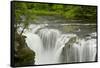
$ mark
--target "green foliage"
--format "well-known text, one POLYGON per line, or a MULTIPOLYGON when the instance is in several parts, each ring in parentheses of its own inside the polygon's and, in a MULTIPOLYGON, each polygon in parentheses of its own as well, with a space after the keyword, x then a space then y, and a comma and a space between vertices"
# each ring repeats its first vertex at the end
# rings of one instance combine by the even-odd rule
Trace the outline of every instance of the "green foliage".
POLYGON ((58 15, 63 17, 68 20, 81 20, 92 21, 96 21, 96 17, 97 9, 95 6, 85 6, 75 5, 77 6, 73 5, 68 5, 54 4, 39 3, 33 3, 19 2, 15 2, 15 15, 16 19, 15 17, 17 24, 22 24, 23 22, 23 24, 26 28, 29 24, 30 23, 34 23, 34 19, 38 18, 37 17, 37 16, 44 15, 58 15))
POLYGON ((39 15, 43 13, 44 14, 49 14, 47 15, 51 14, 51 16, 53 12, 56 14, 66 17, 68 19, 81 19, 79 18, 84 19, 93 19, 91 18, 95 19, 96 17, 96 7, 94 6, 80 6, 76 5, 78 6, 72 5, 68 5, 54 4, 39 3, 28 3, 24 2, 26 3, 19 2, 15 2, 15 4, 16 16, 17 14, 19 18, 19 15, 31 16, 34 17, 36 13, 38 15, 39 13, 39 15))
POLYGON ((48 10, 49 9, 49 5, 47 4, 37 3, 33 3, 34 6, 33 9, 38 10, 48 10))
POLYGON ((77 7, 73 6, 68 6, 66 12, 65 10, 65 15, 64 16, 68 19, 77 19, 78 17, 77 16, 81 13, 79 12, 80 10, 79 11, 80 6, 75 6, 77 7))
POLYGON ((24 3, 15 2, 15 18, 17 25, 16 23, 16 27, 18 25, 23 24, 24 27, 22 28, 27 28, 30 22, 34 22, 32 21, 36 18, 35 17, 32 12, 28 9, 28 6, 24 3))
POLYGON ((91 6, 92 7, 86 6, 87 7, 84 6, 83 5, 81 10, 83 11, 82 14, 84 18, 92 20, 96 20, 97 16, 96 18, 97 11, 97 7, 91 6))
POLYGON ((63 5, 53 5, 52 8, 52 10, 56 11, 60 11, 63 10, 63 5))

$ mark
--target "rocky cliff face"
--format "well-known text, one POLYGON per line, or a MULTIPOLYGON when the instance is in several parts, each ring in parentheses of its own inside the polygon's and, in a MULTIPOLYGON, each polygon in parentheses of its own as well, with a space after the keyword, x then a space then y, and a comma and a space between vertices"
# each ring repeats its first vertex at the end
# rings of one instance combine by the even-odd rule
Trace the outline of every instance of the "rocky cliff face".
POLYGON ((25 40, 26 36, 20 35, 16 32, 15 35, 15 44, 14 42, 15 46, 15 51, 14 58, 15 62, 14 60, 15 64, 15 66, 23 66, 30 65, 34 65, 35 59, 34 61, 35 57, 35 52, 30 49, 27 45, 26 41, 25 40))

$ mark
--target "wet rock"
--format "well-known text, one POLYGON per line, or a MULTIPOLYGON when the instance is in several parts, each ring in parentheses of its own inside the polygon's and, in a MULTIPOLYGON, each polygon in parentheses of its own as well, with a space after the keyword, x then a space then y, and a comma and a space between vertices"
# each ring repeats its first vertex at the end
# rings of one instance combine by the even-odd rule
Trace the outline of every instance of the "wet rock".
POLYGON ((30 65, 34 65, 35 59, 34 61, 35 57, 35 52, 30 49, 27 45, 26 41, 25 40, 26 36, 20 35, 17 33, 15 35, 15 51, 14 58, 15 62, 14 60, 15 64, 15 66, 23 66, 30 65))

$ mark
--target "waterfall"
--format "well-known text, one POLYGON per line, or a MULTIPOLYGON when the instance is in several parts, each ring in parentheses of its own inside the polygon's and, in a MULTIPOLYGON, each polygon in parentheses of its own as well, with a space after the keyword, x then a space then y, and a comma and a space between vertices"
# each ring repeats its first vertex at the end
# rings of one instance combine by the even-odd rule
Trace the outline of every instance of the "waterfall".
POLYGON ((90 37, 82 38, 78 37, 76 34, 70 33, 63 34, 62 32, 57 29, 45 28, 43 28, 39 30, 37 29, 41 28, 41 26, 39 26, 39 27, 35 25, 34 29, 35 28, 34 30, 32 27, 32 31, 26 31, 24 34, 27 36, 26 41, 30 49, 34 50, 36 54, 35 59, 35 63, 36 65, 45 64, 49 64, 64 63, 80 62, 93 61, 95 61, 96 53, 97 53, 96 50, 96 41, 95 36, 96 38, 96 33, 92 33, 88 36, 90 37), (35 32, 38 30, 38 31, 37 35, 35 32))
POLYGON ((43 43, 43 48, 42 46, 43 49, 42 54, 40 56, 41 60, 40 58, 39 64, 50 64, 57 63, 57 58, 55 58, 55 54, 57 50, 55 50, 56 44, 57 39, 58 39, 61 34, 60 31, 59 31, 56 29, 52 29, 44 28, 46 29, 41 29, 38 34, 40 37, 43 43))
POLYGON ((60 35, 60 31, 59 31, 55 29, 50 29, 44 28, 46 29, 43 29, 39 31, 39 35, 43 43, 43 48, 46 48, 44 50, 48 49, 46 50, 53 50, 51 49, 55 48, 55 46, 56 42, 60 35))
POLYGON ((70 39, 65 45, 60 56, 60 59, 62 63, 66 63, 79 62, 85 62, 88 61, 86 62, 91 61, 95 61, 96 53, 96 39, 91 39, 93 38, 86 40, 88 39, 82 38, 84 39, 77 38, 77 36, 75 37, 70 38, 70 39))
POLYGON ((82 49, 81 52, 81 62, 91 61, 95 61, 96 53, 96 39, 91 39, 89 40, 83 40, 83 42, 81 48, 82 49))

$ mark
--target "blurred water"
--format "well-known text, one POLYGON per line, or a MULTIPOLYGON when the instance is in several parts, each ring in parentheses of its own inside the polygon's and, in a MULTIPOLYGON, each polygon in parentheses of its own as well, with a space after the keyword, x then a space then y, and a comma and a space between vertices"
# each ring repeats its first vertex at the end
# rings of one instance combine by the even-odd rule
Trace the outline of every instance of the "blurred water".
POLYGON ((97 47, 96 42, 97 40, 96 39, 97 35, 96 30, 96 25, 76 25, 56 24, 57 25, 49 24, 31 24, 29 27, 29 29, 25 31, 24 35, 26 35, 27 36, 26 41, 28 45, 31 49, 35 51, 36 55, 35 60, 35 64, 39 65, 42 64, 49 64, 64 63, 81 62, 92 61, 96 61, 96 53, 97 53, 96 51, 97 47), (71 30, 66 30, 69 28, 74 28, 71 30), (65 26, 65 31, 64 29, 65 26))

